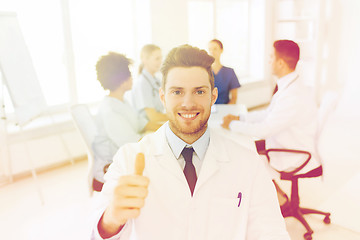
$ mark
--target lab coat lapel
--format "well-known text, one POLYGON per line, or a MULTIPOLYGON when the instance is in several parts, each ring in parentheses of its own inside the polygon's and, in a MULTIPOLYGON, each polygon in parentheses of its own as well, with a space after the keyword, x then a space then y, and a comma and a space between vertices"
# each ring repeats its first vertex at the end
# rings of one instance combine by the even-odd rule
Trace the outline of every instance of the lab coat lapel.
POLYGON ((222 142, 217 141, 219 138, 215 132, 211 130, 210 135, 210 141, 209 146, 204 158, 200 173, 198 177, 194 192, 196 193, 196 191, 202 187, 210 178, 218 172, 221 167, 220 163, 223 162, 227 162, 231 160, 228 158, 226 150, 224 148, 224 144, 220 143, 222 142))
POLYGON ((165 133, 165 129, 163 125, 156 134, 155 137, 154 142, 156 142, 155 147, 154 157, 155 157, 158 163, 164 170, 168 172, 187 187, 188 187, 186 179, 182 170, 177 160, 171 150, 166 140, 165 133))

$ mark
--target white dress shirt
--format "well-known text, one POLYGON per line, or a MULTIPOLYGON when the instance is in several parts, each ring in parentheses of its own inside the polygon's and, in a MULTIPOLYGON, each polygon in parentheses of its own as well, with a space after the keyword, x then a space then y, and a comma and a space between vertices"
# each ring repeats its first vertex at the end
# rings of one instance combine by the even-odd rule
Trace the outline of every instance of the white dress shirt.
MULTIPOLYGON (((273 97, 269 105, 265 110, 250 112, 245 116, 241 116, 239 121, 232 121, 229 126, 230 130, 262 139, 266 139, 266 148, 283 148, 303 150, 313 153, 315 148, 316 116, 317 114, 316 103, 311 89, 303 85, 299 76, 295 71, 278 80, 278 90, 273 97)), ((287 170, 291 170, 297 167, 305 160, 304 156, 299 156, 280 154, 273 158, 271 164, 277 169, 282 171, 287 170)), ((309 164, 301 171, 301 173, 320 165, 313 157, 309 164)))

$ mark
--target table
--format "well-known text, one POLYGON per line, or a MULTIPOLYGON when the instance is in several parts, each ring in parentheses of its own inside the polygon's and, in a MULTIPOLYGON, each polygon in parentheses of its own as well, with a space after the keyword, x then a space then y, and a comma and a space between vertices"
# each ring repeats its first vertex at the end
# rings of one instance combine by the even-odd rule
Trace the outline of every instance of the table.
POLYGON ((209 125, 213 127, 218 126, 216 125, 221 125, 224 116, 225 116, 229 114, 238 115, 242 115, 247 113, 247 109, 245 105, 241 104, 214 104, 211 109, 211 114, 209 120, 209 125))
POLYGON ((229 114, 238 115, 243 115, 247 113, 247 109, 245 105, 241 104, 214 104, 211 110, 211 114, 208 123, 209 127, 216 130, 228 138, 232 139, 233 140, 243 146, 251 150, 256 152, 255 140, 253 137, 238 133, 235 133, 229 130, 222 128, 221 126, 223 119, 223 117, 229 114))

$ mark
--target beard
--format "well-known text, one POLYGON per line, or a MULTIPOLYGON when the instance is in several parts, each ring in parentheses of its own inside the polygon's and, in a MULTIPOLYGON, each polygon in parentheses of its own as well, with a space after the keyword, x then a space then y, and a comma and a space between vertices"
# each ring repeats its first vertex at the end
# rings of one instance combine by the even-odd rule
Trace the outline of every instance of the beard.
POLYGON ((181 117, 179 117, 176 111, 172 116, 169 116, 169 126, 171 129, 176 135, 184 140, 184 137, 189 136, 193 138, 195 138, 199 137, 206 131, 208 123, 208 120, 210 116, 210 110, 208 111, 201 110, 196 119, 193 121, 186 122, 182 121, 181 117))

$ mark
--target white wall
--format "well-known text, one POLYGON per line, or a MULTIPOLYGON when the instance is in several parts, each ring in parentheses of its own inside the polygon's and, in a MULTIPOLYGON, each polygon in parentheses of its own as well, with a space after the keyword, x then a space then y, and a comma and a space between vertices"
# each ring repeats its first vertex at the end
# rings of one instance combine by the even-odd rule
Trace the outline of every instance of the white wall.
POLYGON ((360 111, 356 111, 360 106, 360 96, 359 92, 360 88, 360 77, 359 73, 360 61, 360 14, 359 16, 360 8, 360 1, 356 0, 337 0, 341 6, 341 10, 343 14, 342 19, 342 23, 340 28, 339 40, 338 48, 339 56, 337 63, 338 69, 337 82, 342 88, 342 96, 338 111, 349 116, 360 116, 360 111))
POLYGON ((162 48, 164 56, 173 48, 179 45, 184 44, 188 42, 188 27, 187 4, 187 0, 151 0, 151 11, 152 36, 153 43, 158 45, 162 48))
MULTIPOLYGON (((44 129, 33 130, 29 130, 22 132, 14 133, 10 133, 8 137, 10 161, 2 161, 3 169, 1 169, 0 176, 3 175, 3 178, 9 176, 9 164, 13 175, 21 175, 33 167, 37 169, 43 169, 70 161, 71 159, 82 158, 86 155, 86 148, 79 134, 70 120, 63 123, 55 125, 55 127, 44 127, 44 129)), ((4 151, 8 151, 3 144, 0 149, 0 156, 5 156, 4 151)))
POLYGON ((321 91, 334 90, 340 94, 340 99, 337 107, 332 115, 330 115, 320 140, 319 150, 325 165, 325 184, 333 179, 331 186, 331 195, 323 207, 332 213, 332 223, 344 226, 355 231, 360 231, 359 222, 350 217, 360 215, 360 209, 358 206, 359 198, 355 193, 359 193, 360 159, 358 151, 360 135, 360 96, 359 92, 360 88, 360 77, 359 73, 360 61, 360 1, 356 0, 331 0, 334 17, 329 19, 326 28, 326 33, 329 41, 330 57, 326 74, 326 84, 322 87, 321 91), (338 204, 339 201, 344 204, 338 204))
POLYGON ((360 96, 359 92, 360 88, 360 77, 359 73, 360 61, 360 14, 360 1, 354 0, 332 0, 332 10, 335 16, 330 19, 327 25, 327 31, 331 58, 326 70, 326 84, 322 87, 322 91, 331 90, 337 91, 340 95, 340 99, 336 111, 330 120, 331 129, 326 129, 329 136, 325 141, 333 147, 328 149, 324 154, 335 155, 342 159, 345 163, 347 159, 359 159, 357 152, 358 144, 360 137, 360 110, 360 96))

